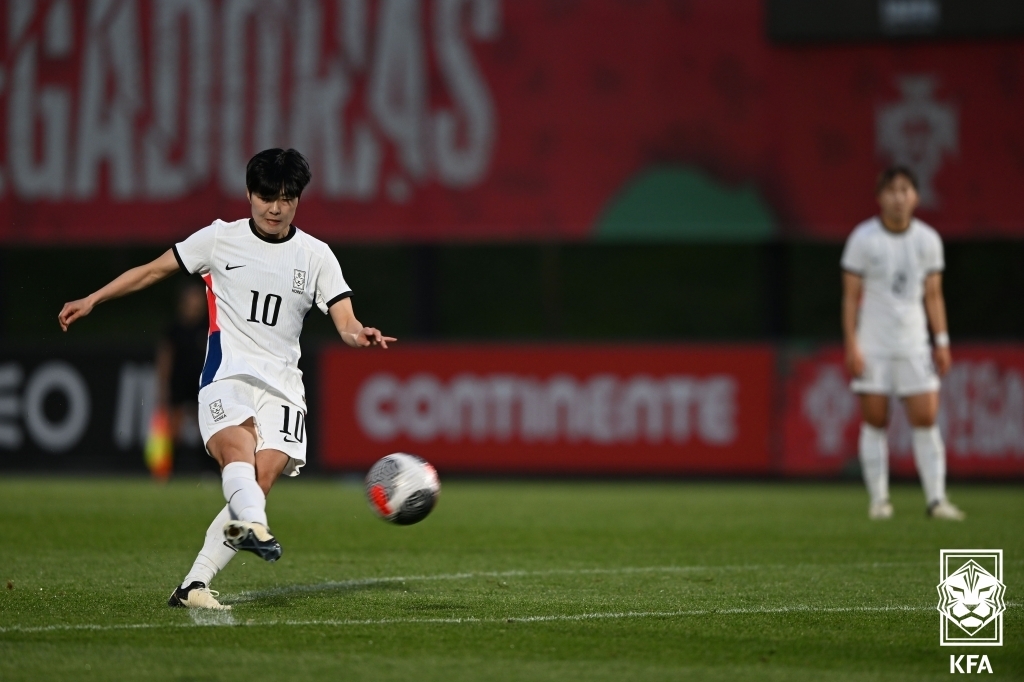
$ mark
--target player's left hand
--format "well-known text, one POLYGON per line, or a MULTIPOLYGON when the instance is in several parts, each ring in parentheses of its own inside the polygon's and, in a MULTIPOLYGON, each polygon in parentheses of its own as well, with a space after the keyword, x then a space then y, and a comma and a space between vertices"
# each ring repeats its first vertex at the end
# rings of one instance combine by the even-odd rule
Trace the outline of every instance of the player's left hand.
POLYGON ((379 346, 385 349, 388 347, 388 342, 394 342, 398 340, 394 337, 389 337, 383 336, 379 330, 369 327, 363 327, 356 336, 356 342, 359 347, 379 346))
POLYGON ((933 358, 936 371, 940 377, 945 376, 951 366, 951 353, 948 346, 935 347, 933 353, 933 358))

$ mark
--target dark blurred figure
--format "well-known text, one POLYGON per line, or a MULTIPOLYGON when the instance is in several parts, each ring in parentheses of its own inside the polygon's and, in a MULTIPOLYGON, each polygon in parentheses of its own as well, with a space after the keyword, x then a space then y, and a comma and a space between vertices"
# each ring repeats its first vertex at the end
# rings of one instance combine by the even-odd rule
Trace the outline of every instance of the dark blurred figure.
POLYGON ((197 422, 199 380, 204 365, 208 333, 208 317, 205 285, 190 279, 179 290, 175 321, 168 328, 157 349, 156 367, 160 404, 167 408, 170 433, 174 443, 174 470, 180 472, 218 471, 216 461, 207 456, 203 448, 197 422))

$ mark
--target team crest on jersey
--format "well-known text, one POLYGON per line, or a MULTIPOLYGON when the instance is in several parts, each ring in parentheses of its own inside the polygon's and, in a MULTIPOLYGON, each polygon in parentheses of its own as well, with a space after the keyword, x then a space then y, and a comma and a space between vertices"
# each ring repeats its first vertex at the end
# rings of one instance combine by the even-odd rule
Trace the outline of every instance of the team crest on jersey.
POLYGON ((221 399, 217 399, 209 405, 210 411, 214 422, 218 422, 226 417, 226 413, 223 407, 221 399))
POLYGON ((292 292, 300 294, 304 292, 306 283, 306 272, 295 268, 293 277, 292 292))

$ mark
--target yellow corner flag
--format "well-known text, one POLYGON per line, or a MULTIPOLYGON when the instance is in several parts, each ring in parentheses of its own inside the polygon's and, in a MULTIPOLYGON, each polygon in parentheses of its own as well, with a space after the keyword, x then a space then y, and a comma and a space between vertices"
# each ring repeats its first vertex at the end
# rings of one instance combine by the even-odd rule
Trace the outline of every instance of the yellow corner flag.
POLYGON ((162 407, 158 407, 153 411, 145 447, 145 462, 153 477, 164 481, 170 476, 173 465, 173 443, 171 435, 167 410, 162 407))

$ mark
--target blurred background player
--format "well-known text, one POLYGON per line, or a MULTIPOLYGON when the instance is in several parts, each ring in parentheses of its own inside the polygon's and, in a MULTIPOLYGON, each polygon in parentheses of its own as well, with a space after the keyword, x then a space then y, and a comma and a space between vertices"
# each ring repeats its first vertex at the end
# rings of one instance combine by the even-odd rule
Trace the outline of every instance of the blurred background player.
POLYGON ((951 361, 945 304, 942 292, 943 244, 936 230, 912 216, 919 202, 916 177, 909 168, 894 165, 880 175, 875 190, 881 214, 858 225, 846 242, 841 261, 843 272, 842 319, 846 366, 853 378, 851 389, 859 395, 862 420, 859 449, 863 475, 870 497, 869 518, 876 520, 892 518, 893 508, 889 500, 887 431, 890 395, 902 399, 913 432, 913 456, 924 489, 929 517, 960 521, 965 514, 946 499, 945 487, 946 469, 944 444, 937 423, 940 377, 950 369, 951 361), (929 348, 928 325, 933 335, 934 349, 929 348))
POLYGON ((57 318, 64 331, 100 303, 144 289, 180 270, 202 276, 212 296, 206 358, 200 377, 199 421, 205 447, 221 466, 223 495, 227 503, 208 526, 204 545, 181 585, 172 592, 167 604, 177 607, 224 609, 208 586, 212 579, 231 559, 237 550, 248 550, 268 561, 277 561, 283 548, 269 530, 265 498, 280 475, 297 476, 307 457, 305 390, 298 364, 300 353, 299 338, 306 315, 314 305, 330 317, 342 341, 351 347, 386 346, 392 339, 356 320, 351 303, 352 292, 345 281, 338 260, 328 246, 292 225, 300 197, 311 178, 308 162, 298 151, 273 148, 256 154, 247 165, 245 181, 251 217, 228 222, 217 220, 177 244, 150 263, 130 269, 88 297, 66 303, 57 318))
POLYGON ((204 364, 209 327, 205 287, 201 282, 190 279, 179 289, 175 319, 168 327, 157 349, 156 368, 159 396, 159 406, 167 411, 169 431, 174 447, 174 468, 178 471, 216 470, 216 462, 205 454, 196 420, 200 377, 204 364))

